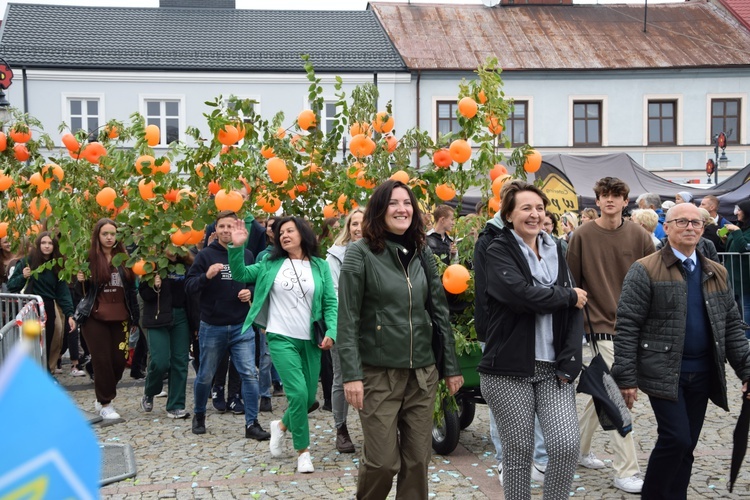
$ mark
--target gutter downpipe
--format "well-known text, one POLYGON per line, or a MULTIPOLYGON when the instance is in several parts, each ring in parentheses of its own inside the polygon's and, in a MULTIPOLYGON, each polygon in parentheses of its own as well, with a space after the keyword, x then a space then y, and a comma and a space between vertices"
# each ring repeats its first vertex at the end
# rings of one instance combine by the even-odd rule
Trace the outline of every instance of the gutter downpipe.
POLYGON ((24 114, 28 114, 28 87, 27 70, 25 66, 22 69, 22 77, 24 97, 23 100, 24 114))
MULTIPOLYGON (((416 94, 416 127, 418 131, 420 128, 420 104, 421 100, 420 93, 421 73, 421 69, 417 69, 416 94)), ((416 170, 418 171, 420 167, 420 156, 419 145, 417 145, 416 155, 417 153, 416 162, 416 170)))

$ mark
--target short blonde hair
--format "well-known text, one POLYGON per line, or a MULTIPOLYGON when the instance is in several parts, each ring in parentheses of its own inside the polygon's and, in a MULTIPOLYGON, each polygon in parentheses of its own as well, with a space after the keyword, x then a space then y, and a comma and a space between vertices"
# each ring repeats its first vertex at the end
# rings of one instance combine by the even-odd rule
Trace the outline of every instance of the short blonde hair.
POLYGON ((699 206, 699 211, 703 220, 705 225, 717 224, 716 223, 716 222, 712 216, 710 214, 707 209, 701 208, 699 206))
POLYGON ((648 232, 653 233, 657 226, 658 222, 658 216, 653 209, 637 209, 632 212, 631 216, 631 220, 643 226, 648 232))

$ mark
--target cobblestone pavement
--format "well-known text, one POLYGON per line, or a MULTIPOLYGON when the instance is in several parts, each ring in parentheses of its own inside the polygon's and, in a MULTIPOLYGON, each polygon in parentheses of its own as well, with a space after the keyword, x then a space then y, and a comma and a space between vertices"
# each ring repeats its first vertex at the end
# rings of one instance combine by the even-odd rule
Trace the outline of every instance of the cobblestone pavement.
MULTIPOLYGON (((173 420, 166 417, 165 398, 155 398, 153 413, 143 413, 138 409, 144 382, 130 379, 126 370, 114 404, 125 421, 108 426, 94 425, 100 442, 129 443, 134 449, 138 472, 135 478, 108 485, 101 489, 102 498, 118 499, 197 498, 201 499, 302 498, 354 498, 361 438, 361 429, 355 412, 349 413, 348 426, 358 451, 354 454, 339 454, 335 448, 335 433, 332 414, 319 410, 310 415, 311 451, 315 468, 314 474, 297 474, 295 457, 271 458, 267 443, 244 439, 244 415, 219 414, 209 406, 206 435, 197 436, 191 433, 191 420, 173 420)), ((493 448, 490 439, 487 406, 477 405, 476 416, 471 425, 462 432, 457 449, 448 456, 433 455, 429 473, 430 498, 438 499, 503 498, 497 476, 493 448)), ((688 498, 750 498, 750 468, 746 461, 733 495, 727 489, 733 427, 739 412, 740 383, 729 378, 731 413, 710 405, 697 453, 688 498)), ((595 435, 593 451, 608 464, 604 470, 590 470, 578 467, 570 496, 594 499, 637 498, 612 487, 612 449, 604 432, 595 435)), ((644 472, 655 438, 655 421, 646 397, 642 393, 634 408, 634 430, 641 468, 644 472)), ((70 377, 65 370, 58 378, 82 409, 93 412, 93 384, 86 379, 70 377)), ((286 399, 277 397, 273 399, 273 412, 259 414, 261 425, 268 431, 270 420, 279 418, 286 406, 286 399)), ((192 367, 187 396, 188 410, 192 412, 192 367)), ((542 487, 534 484, 533 497, 542 497, 542 487)), ((578 395, 579 413, 584 403, 584 396, 578 395)), ((394 486, 390 498, 396 496, 394 486)))

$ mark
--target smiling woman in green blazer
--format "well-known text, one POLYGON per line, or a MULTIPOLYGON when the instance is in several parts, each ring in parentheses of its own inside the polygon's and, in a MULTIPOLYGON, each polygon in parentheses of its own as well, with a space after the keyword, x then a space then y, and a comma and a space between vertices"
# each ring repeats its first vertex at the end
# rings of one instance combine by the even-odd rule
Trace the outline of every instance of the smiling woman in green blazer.
POLYGON ((317 256, 317 238, 307 222, 299 217, 283 217, 274 224, 274 248, 266 259, 252 265, 245 265, 242 254, 247 234, 244 224, 238 222, 232 233, 232 242, 228 247, 229 264, 234 280, 255 284, 254 297, 244 327, 253 325, 266 330, 270 353, 282 380, 289 405, 282 419, 271 422, 270 448, 272 456, 277 457, 283 455, 283 439, 287 429, 291 429, 294 447, 298 454, 297 472, 308 473, 314 472, 309 452, 309 425, 307 417, 308 409, 314 405, 320 368, 321 350, 330 350, 336 338, 337 302, 328 263, 317 256), (321 344, 317 344, 314 337, 313 323, 323 318, 327 326, 326 335, 321 344))

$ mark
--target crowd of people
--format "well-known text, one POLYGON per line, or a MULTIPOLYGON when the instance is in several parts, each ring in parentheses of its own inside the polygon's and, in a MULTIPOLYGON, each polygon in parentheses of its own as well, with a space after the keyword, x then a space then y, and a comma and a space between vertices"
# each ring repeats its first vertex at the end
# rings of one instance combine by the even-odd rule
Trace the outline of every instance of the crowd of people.
MULTIPOLYGON (((468 305, 443 289, 437 261, 447 265, 458 261, 454 208, 442 204, 425 214, 408 185, 389 179, 374 190, 366 206, 325 224, 325 234, 317 235, 305 218, 281 215, 261 220, 227 211, 218 214, 203 243, 179 255, 164 250, 171 270, 141 281, 115 257, 128 251, 118 239, 116 221, 102 218, 93 228, 87 268, 69 284, 59 278, 57 234, 45 231, 13 253, 6 237, 0 240, 3 291, 41 295, 48 315, 44 337, 50 373, 58 373, 61 354, 70 350, 71 375, 93 377, 96 409, 103 419, 122 419, 114 405, 118 384, 129 361, 133 378, 146 377, 140 410, 153 413, 157 396, 166 396, 166 415, 175 419, 189 419, 186 397, 190 359, 195 370, 191 432, 205 435, 207 406, 245 415, 245 438, 268 442, 272 457, 286 457, 290 435, 298 473, 313 473, 308 414, 319 409, 318 388, 323 383, 323 409, 332 412, 338 452, 355 453, 358 444, 346 427, 352 405, 363 428, 357 498, 387 498, 396 477, 397 498, 427 498, 433 412, 439 379, 453 395, 463 384, 450 321, 468 305), (271 395, 287 397, 283 417, 261 424, 259 414, 272 411, 271 395), (141 334, 142 354, 134 356, 130 348, 135 335, 141 334)), ((658 438, 643 476, 631 434, 609 433, 613 454, 614 488, 648 498, 685 498, 708 399, 727 409, 726 360, 745 385, 750 378, 750 355, 743 318, 750 318, 749 266, 723 267, 720 252, 750 253, 750 200, 737 204, 734 225, 718 214, 718 198, 706 195, 697 206, 688 192, 677 193, 674 204, 648 192, 638 197, 636 210, 629 211, 629 187, 618 178, 604 177, 595 183, 596 207, 558 215, 541 189, 520 180, 505 182, 500 209, 475 236, 472 266, 475 278, 474 326, 484 354, 476 370, 490 414, 490 430, 505 498, 530 499, 532 479, 544 484, 544 499, 567 498, 576 468, 605 468, 590 446, 600 421, 591 397, 577 413, 575 382, 584 365, 583 347, 592 340, 614 376, 629 409, 640 392, 647 394, 658 424, 658 438)))

